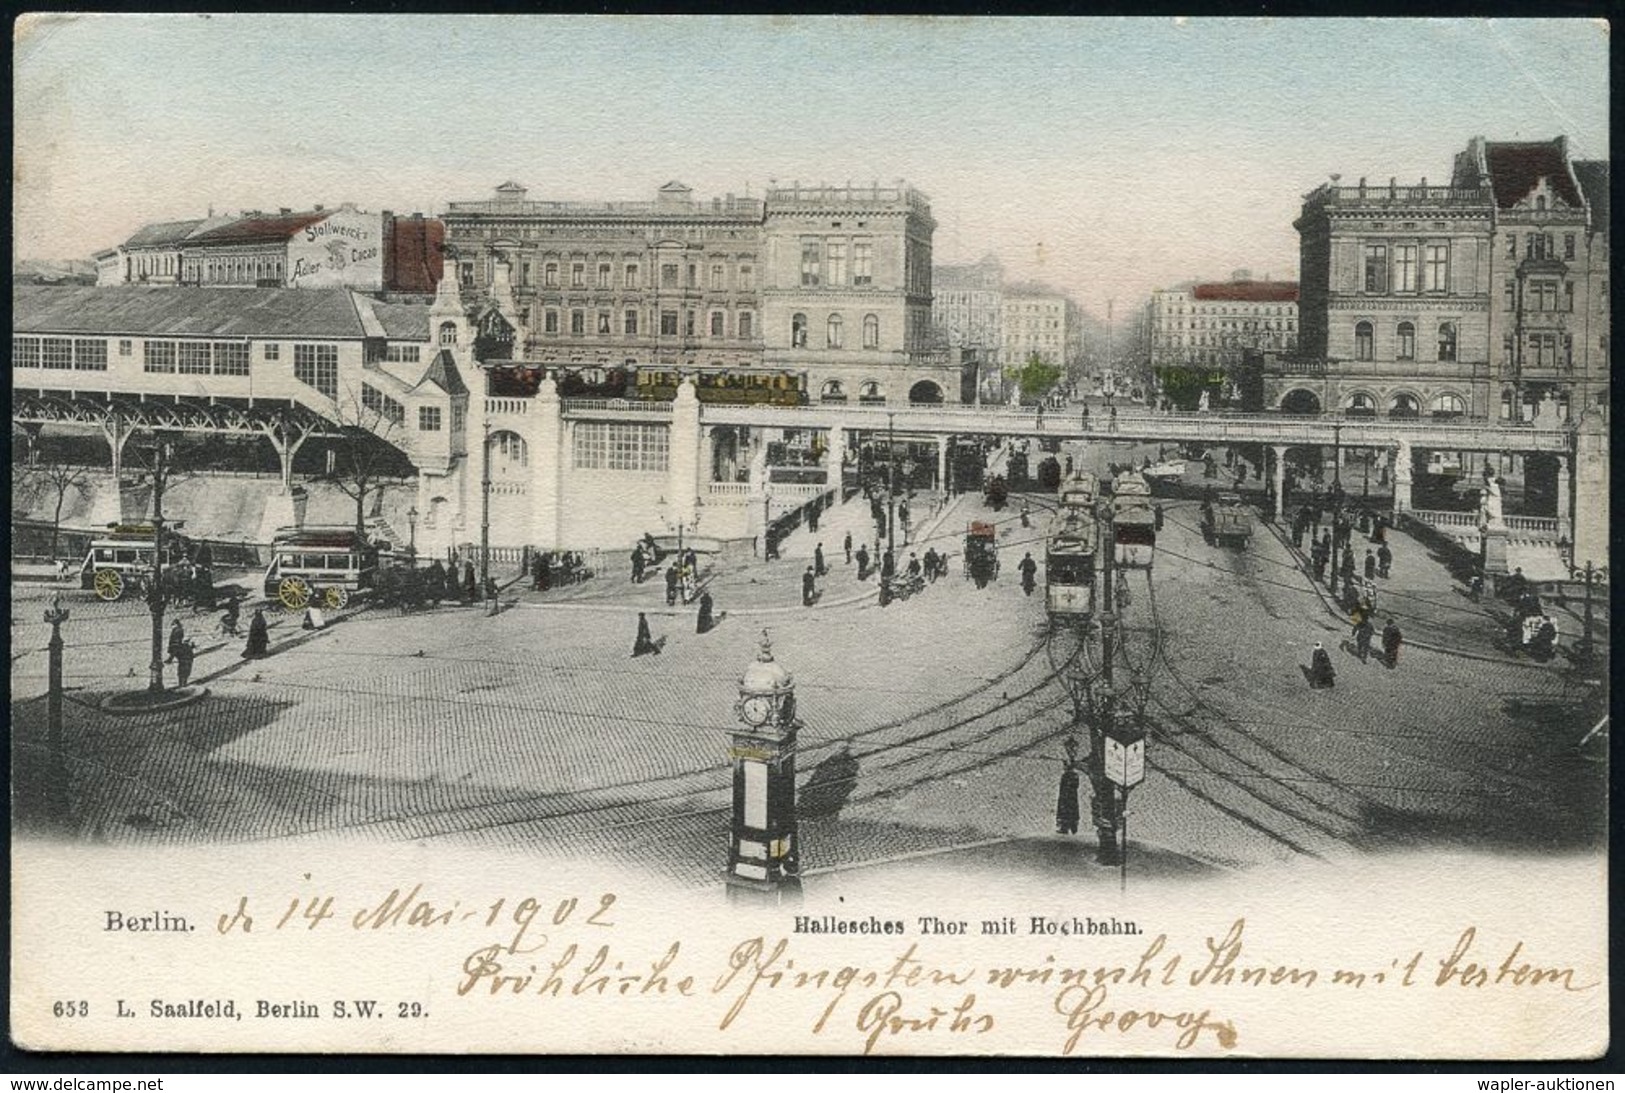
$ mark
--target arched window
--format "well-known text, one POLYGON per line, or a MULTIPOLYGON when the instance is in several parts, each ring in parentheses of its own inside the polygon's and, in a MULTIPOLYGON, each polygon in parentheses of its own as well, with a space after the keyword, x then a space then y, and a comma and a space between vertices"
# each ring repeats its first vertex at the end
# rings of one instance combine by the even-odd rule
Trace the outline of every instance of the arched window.
POLYGON ((1396 359, 1406 361, 1415 360, 1415 325, 1409 321, 1398 323, 1397 332, 1396 359))
POLYGON ((489 456, 492 477, 510 477, 518 475, 528 467, 528 448, 523 438, 511 431, 501 430, 492 434, 489 441, 489 456))
POLYGON ((824 383, 820 396, 823 401, 845 401, 846 397, 843 386, 839 380, 832 379, 824 383))
POLYGON ((1455 361, 1457 357, 1457 330, 1455 322, 1441 322, 1438 329, 1438 353, 1437 360, 1442 361, 1455 361))
POLYGON ((1466 405, 1462 398, 1454 394, 1446 393, 1435 396, 1430 407, 1432 415, 1436 418, 1460 417, 1466 413, 1466 405))
POLYGON ((1365 392, 1355 392, 1349 396, 1345 411, 1352 416, 1363 416, 1370 417, 1375 416, 1377 409, 1376 399, 1370 394, 1365 392))
POLYGON ((1394 395, 1390 401, 1389 416, 1393 418, 1416 418, 1419 413, 1419 403, 1413 395, 1402 392, 1394 395))
POLYGON ((792 318, 791 344, 792 348, 805 348, 807 343, 807 316, 803 313, 795 313, 792 318))
POLYGON ((844 340, 843 320, 840 314, 833 313, 828 317, 827 328, 827 344, 829 348, 836 349, 842 348, 844 340))
POLYGON ((457 328, 455 322, 448 321, 441 324, 439 328, 439 345, 444 346, 454 346, 457 342, 457 328))
POLYGON ((878 382, 871 380, 863 383, 860 387, 859 395, 860 401, 873 402, 883 402, 885 398, 884 391, 878 382))
POLYGON ((879 349, 879 320, 877 315, 869 314, 864 317, 863 324, 863 349, 879 349))
POLYGON ((1370 361, 1374 358, 1373 335, 1373 325, 1366 321, 1361 321, 1355 325, 1355 355, 1357 360, 1364 361, 1370 361))

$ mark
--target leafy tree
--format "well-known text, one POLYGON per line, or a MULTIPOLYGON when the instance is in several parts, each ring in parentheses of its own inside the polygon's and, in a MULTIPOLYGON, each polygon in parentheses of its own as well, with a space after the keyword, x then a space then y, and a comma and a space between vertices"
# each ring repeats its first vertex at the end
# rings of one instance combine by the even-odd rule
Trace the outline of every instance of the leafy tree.
POLYGON ((1015 376, 1021 392, 1022 401, 1036 401, 1049 392, 1063 376, 1062 368, 1046 361, 1040 355, 1033 353, 1022 367, 1017 370, 1015 376))

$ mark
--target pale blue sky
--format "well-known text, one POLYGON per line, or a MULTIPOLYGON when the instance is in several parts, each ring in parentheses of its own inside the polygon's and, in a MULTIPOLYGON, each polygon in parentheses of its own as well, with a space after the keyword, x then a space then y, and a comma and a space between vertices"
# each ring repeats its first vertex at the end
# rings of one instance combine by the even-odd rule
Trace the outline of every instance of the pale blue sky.
POLYGON ((19 257, 81 257, 118 242, 146 221, 203 215, 203 210, 355 203, 365 208, 439 212, 448 200, 482 197, 510 176, 530 186, 532 197, 640 199, 674 177, 706 197, 784 182, 909 180, 932 197, 938 262, 998 253, 1014 277, 1043 276, 1100 313, 1180 279, 1222 277, 1239 266, 1287 280, 1296 276, 1295 217, 1303 194, 1330 176, 1443 180, 1468 138, 1545 139, 1565 132, 1579 157, 1608 157, 1607 29, 1591 21, 751 18, 308 16, 58 16, 21 28, 16 40, 16 249, 19 257))

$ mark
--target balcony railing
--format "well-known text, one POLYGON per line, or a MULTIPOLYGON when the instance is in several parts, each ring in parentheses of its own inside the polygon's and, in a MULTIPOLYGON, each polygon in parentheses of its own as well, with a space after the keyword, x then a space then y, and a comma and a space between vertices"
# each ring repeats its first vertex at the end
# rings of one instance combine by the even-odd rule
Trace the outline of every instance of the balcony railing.
POLYGON ((493 398, 489 397, 485 401, 485 410, 488 415, 497 414, 524 415, 529 413, 532 405, 532 400, 520 398, 504 397, 493 398))
POLYGON ((1471 204, 1486 204, 1490 200, 1488 191, 1480 189, 1414 185, 1410 186, 1357 185, 1353 186, 1326 186, 1323 191, 1329 200, 1343 202, 1417 202, 1471 204))
POLYGON ((561 401, 563 413, 571 413, 612 411, 616 412, 639 413, 655 416, 671 416, 673 403, 665 401, 651 400, 647 401, 622 399, 565 399, 561 401))

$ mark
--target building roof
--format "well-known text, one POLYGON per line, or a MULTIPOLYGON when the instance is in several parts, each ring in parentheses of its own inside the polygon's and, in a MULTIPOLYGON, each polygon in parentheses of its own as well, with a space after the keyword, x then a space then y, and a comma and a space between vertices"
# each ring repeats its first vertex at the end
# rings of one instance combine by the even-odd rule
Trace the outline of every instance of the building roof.
MULTIPOLYGON (((274 289, 183 287, 150 288, 142 286, 74 287, 18 285, 13 288, 13 330, 17 333, 258 338, 359 339, 367 335, 353 293, 344 289, 274 289)), ((371 303, 390 338, 427 339, 427 305, 371 303), (421 323, 400 313, 414 309, 422 313, 421 323)))
POLYGON ((406 340, 427 341, 429 336, 428 304, 412 304, 372 300, 370 304, 372 311, 383 328, 386 337, 392 340, 406 340))
POLYGON ((389 291, 430 295, 434 293, 442 272, 444 257, 444 223, 438 219, 415 217, 394 217, 387 238, 386 268, 387 287, 389 291))
POLYGON ((184 240, 206 222, 202 219, 191 219, 182 221, 164 222, 145 225, 125 241, 124 247, 128 248, 157 246, 176 243, 184 240))
POLYGON ((1533 190, 1541 177, 1547 177, 1553 191, 1565 202, 1574 207, 1582 205, 1569 170, 1564 140, 1560 137, 1547 142, 1485 142, 1485 161, 1497 207, 1504 209, 1511 208, 1533 190))
POLYGON ((416 386, 432 383, 448 394, 454 396, 467 394, 469 389, 461 376, 452 354, 449 350, 441 349, 434 357, 416 386))
POLYGON ((1608 161, 1574 161, 1572 167, 1591 211, 1591 231, 1607 235, 1610 223, 1610 166, 1608 161))
POLYGON ((1298 299, 1298 283, 1286 281, 1230 281, 1195 285, 1191 292, 1196 300, 1265 303, 1295 303, 1298 299))
POLYGON ((297 213, 270 215, 251 215, 199 233, 190 239, 190 243, 201 245, 215 245, 281 241, 292 237, 305 227, 323 221, 332 215, 332 211, 311 211, 297 213))

